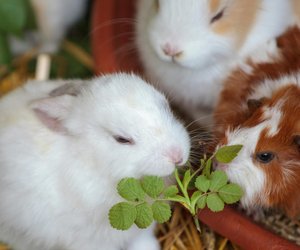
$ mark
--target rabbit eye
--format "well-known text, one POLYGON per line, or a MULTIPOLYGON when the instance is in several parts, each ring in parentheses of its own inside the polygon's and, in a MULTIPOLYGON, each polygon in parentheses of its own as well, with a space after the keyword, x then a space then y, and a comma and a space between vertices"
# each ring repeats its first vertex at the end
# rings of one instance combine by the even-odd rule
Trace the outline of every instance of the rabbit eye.
POLYGON ((115 135, 117 136, 113 136, 116 142, 118 142, 120 144, 133 145, 134 143, 133 139, 132 138, 122 137, 124 136, 115 135))
POLYGON ((262 163, 265 164, 269 163, 270 162, 274 159, 275 155, 274 153, 270 152, 260 152, 256 154, 256 160, 257 160, 262 163))
POLYGON ((213 23, 217 21, 222 18, 224 13, 224 9, 219 12, 212 18, 210 22, 213 23))

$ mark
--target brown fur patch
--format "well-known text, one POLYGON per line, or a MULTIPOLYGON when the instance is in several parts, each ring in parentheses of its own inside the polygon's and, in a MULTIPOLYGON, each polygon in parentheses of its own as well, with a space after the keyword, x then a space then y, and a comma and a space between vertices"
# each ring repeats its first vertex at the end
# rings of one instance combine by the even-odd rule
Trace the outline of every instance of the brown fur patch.
POLYGON ((267 106, 274 106, 285 99, 282 109, 283 116, 279 125, 279 131, 275 136, 269 137, 265 131, 262 134, 256 148, 255 153, 269 151, 276 153, 276 158, 268 164, 255 163, 266 173, 266 183, 264 193, 267 194, 268 200, 262 201, 262 205, 282 208, 291 216, 295 216, 300 213, 300 204, 296 205, 295 200, 300 201, 300 157, 299 146, 294 141, 295 134, 300 134, 299 126, 300 116, 300 102, 299 104, 300 88, 294 85, 290 85, 277 91, 269 102, 267 106))
POLYGON ((209 3, 210 13, 215 14, 218 10, 220 6, 221 0, 210 0, 209 3))
POLYGON ((261 4, 261 0, 251 0, 253 1, 245 0, 235 0, 227 6, 225 6, 225 10, 224 15, 221 19, 213 24, 213 29, 216 33, 221 34, 227 33, 231 36, 233 36, 236 41, 236 45, 238 48, 242 45, 246 38, 256 19, 256 16, 258 12, 259 8, 261 4))

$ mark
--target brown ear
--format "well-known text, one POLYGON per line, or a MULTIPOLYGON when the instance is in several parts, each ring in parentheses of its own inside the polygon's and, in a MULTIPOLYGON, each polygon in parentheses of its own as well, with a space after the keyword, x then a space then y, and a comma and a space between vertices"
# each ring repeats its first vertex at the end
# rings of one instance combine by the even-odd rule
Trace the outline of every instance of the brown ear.
POLYGON ((259 99, 250 99, 247 101, 247 105, 250 112, 252 113, 257 109, 262 106, 263 102, 265 99, 266 98, 261 98, 259 99))

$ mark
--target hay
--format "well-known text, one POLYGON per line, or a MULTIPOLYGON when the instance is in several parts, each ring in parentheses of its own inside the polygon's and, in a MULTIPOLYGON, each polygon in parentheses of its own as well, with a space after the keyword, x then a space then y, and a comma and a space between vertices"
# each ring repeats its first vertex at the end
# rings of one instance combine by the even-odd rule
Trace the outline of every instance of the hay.
POLYGON ((206 226, 201 225, 201 232, 197 231, 196 227, 192 218, 190 214, 183 207, 179 205, 175 205, 173 212, 173 216, 169 222, 164 224, 159 224, 157 227, 157 237, 161 244, 163 250, 221 250, 238 249, 238 247, 232 244, 229 240, 222 237, 216 234, 206 226))
POLYGON ((271 231, 291 241, 300 246, 300 218, 296 219, 292 219, 288 218, 285 214, 279 211, 271 210, 269 211, 261 211, 259 214, 258 218, 255 218, 256 221, 264 226, 271 231))

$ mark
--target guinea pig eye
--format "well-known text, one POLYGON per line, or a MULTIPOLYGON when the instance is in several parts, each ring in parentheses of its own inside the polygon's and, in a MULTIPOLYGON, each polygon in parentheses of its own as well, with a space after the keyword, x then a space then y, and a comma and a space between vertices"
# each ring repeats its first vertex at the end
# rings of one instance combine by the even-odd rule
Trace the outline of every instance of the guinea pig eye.
POLYGON ((274 153, 270 152, 259 152, 261 153, 257 153, 256 156, 256 160, 264 164, 266 164, 270 162, 274 159, 275 156, 274 153))
POLYGON ((114 136, 113 136, 116 142, 121 143, 119 144, 133 145, 134 143, 133 139, 131 138, 124 137, 122 136, 116 135, 114 136))
POLYGON ((213 23, 217 21, 222 18, 224 13, 224 9, 219 12, 213 17, 212 18, 210 22, 211 23, 213 23))

